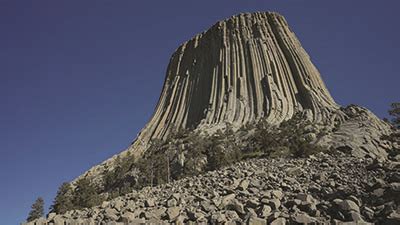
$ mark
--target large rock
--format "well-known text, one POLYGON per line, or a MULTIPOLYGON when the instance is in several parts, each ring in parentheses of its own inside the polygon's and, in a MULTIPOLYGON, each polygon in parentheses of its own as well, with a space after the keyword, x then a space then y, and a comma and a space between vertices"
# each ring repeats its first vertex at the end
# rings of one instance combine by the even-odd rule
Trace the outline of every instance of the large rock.
POLYGON ((221 202, 219 206, 218 207, 222 209, 226 207, 231 201, 235 199, 235 194, 231 194, 224 196, 221 200, 221 202))
POLYGON ((109 219, 111 221, 117 221, 119 218, 118 214, 119 214, 117 210, 113 208, 107 208, 106 210, 105 208, 104 214, 105 218, 109 219))
POLYGON ((248 219, 248 223, 246 224, 251 225, 266 225, 267 223, 268 222, 264 219, 252 216, 248 219))
POLYGON ((133 222, 135 218, 135 214, 131 212, 125 212, 121 215, 120 220, 121 218, 121 222, 128 223, 132 222, 132 220, 133 222))
POLYGON ((171 207, 167 209, 166 213, 168 217, 169 221, 170 220, 176 219, 179 216, 180 212, 181 209, 178 207, 171 207))
POLYGON ((353 211, 358 212, 360 212, 359 206, 353 201, 349 200, 343 200, 345 201, 341 201, 339 204, 340 209, 347 212, 353 211))
POLYGON ((250 183, 247 179, 243 180, 239 183, 238 187, 240 191, 241 189, 242 191, 247 189, 250 183))
POLYGON ((284 218, 278 218, 274 220, 269 224, 272 225, 286 225, 286 219, 284 218))

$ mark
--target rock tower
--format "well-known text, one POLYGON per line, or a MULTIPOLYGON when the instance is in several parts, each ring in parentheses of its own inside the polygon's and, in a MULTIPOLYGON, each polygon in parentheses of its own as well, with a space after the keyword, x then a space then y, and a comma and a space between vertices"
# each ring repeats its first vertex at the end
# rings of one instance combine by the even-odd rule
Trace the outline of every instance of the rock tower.
MULTIPOLYGON (((374 156, 384 154, 381 144, 373 140, 378 138, 389 127, 367 110, 362 108, 349 108, 345 110, 335 103, 324 83, 319 72, 282 15, 271 12, 258 12, 241 14, 216 23, 208 30, 197 35, 183 44, 173 53, 168 66, 162 92, 152 117, 126 151, 119 154, 123 157, 128 151, 138 157, 146 151, 149 141, 155 138, 160 139, 166 138, 173 130, 182 128, 206 130, 211 132, 223 127, 228 123, 236 127, 264 118, 272 124, 278 124, 293 117, 297 112, 304 112, 313 123, 331 127, 336 126, 337 133, 328 134, 319 141, 324 144, 358 151, 357 155, 365 155, 372 151, 374 156), (362 130, 357 128, 360 118, 367 123, 362 130), (359 151, 360 145, 366 145, 365 150, 359 151)), ((100 165, 94 167, 83 175, 93 176, 112 166, 115 156, 100 165)))

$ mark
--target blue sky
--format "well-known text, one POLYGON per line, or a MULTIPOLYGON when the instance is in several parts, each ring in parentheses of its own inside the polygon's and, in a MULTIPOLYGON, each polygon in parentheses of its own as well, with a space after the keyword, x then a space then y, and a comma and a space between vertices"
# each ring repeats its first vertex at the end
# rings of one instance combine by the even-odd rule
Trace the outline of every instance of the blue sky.
POLYGON ((183 42, 222 19, 241 12, 266 11, 277 11, 284 15, 317 66, 334 98, 342 105, 353 103, 365 106, 381 117, 385 117, 389 103, 400 100, 400 77, 398 73, 400 41, 400 32, 398 28, 400 2, 396 0, 377 1, 359 0, 322 1, 318 0, 239 0, 167 1, 101 0, 83 1, 73 0, 63 1, 43 0, 39 1, 1 0, 0 5, 0 170, 0 223, 6 225, 17 224, 25 219, 31 205, 39 195, 46 200, 46 209, 50 205, 58 187, 64 181, 69 181, 90 168, 127 147, 150 117, 160 93, 170 55, 183 42))

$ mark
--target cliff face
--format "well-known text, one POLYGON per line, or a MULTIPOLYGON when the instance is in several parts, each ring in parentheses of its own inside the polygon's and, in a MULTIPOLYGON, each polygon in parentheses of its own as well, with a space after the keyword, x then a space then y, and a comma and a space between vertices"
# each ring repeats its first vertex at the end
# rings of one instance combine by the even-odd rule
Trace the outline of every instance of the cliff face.
POLYGON ((338 108, 325 86, 318 71, 294 34, 289 28, 284 18, 276 13, 255 13, 253 14, 242 14, 218 23, 205 32, 196 36, 191 40, 179 47, 170 60, 162 93, 153 117, 141 134, 139 138, 146 141, 150 138, 163 138, 172 128, 187 128, 210 127, 223 123, 230 123, 234 125, 242 125, 248 122, 264 118, 275 124, 291 118, 296 111, 307 109, 312 111, 315 120, 321 120, 329 110, 338 108))
MULTIPOLYGON (((320 74, 283 17, 276 13, 261 13, 241 14, 217 23, 208 30, 196 36, 179 47, 173 55, 170 61, 161 95, 153 116, 128 149, 119 155, 124 156, 128 151, 138 157, 146 151, 149 141, 155 138, 160 139, 166 138, 172 130, 182 128, 197 129, 211 132, 223 127, 228 123, 236 127, 264 118, 272 124, 278 124, 290 118, 297 112, 307 113, 307 118, 316 124, 338 128, 342 125, 352 128, 336 135, 328 134, 320 140, 320 144, 333 145, 338 148, 345 144, 353 149, 357 149, 366 140, 365 133, 357 128, 358 120, 352 121, 352 124, 346 123, 350 117, 334 101, 321 78, 320 74), (345 143, 353 140, 357 140, 357 146, 345 143), (353 138, 348 138, 347 133, 351 134, 353 138)), ((371 114, 365 121, 374 121, 371 129, 367 127, 374 139, 379 139, 380 133, 388 131, 388 126, 371 114)), ((112 167, 115 156, 100 165, 94 167, 83 175, 94 176, 112 167)), ((364 149, 373 147, 374 155, 384 154, 381 145, 372 141, 364 149)))

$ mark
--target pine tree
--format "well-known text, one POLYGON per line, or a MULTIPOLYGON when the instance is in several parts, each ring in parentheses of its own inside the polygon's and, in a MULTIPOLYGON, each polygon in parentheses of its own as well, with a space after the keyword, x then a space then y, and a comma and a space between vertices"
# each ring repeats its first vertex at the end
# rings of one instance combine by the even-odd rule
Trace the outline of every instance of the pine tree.
POLYGON ((391 105, 391 109, 389 111, 389 115, 393 116, 392 123, 397 129, 400 129, 400 102, 395 102, 397 103, 392 103, 391 105))
POLYGON ((76 208, 87 208, 100 204, 103 200, 103 198, 98 194, 95 186, 91 183, 89 179, 85 178, 82 178, 76 182, 76 189, 74 190, 73 203, 76 208))
POLYGON ((153 139, 150 143, 149 149, 147 150, 148 154, 148 157, 144 157, 135 165, 137 166, 141 173, 140 182, 139 180, 140 184, 141 187, 149 185, 153 187, 155 183, 159 185, 158 180, 160 180, 160 171, 159 164, 163 164, 165 160, 160 160, 160 155, 161 157, 160 150, 162 149, 165 142, 161 140, 157 139, 153 139))
POLYGON ((68 211, 73 209, 74 207, 72 200, 73 200, 72 189, 70 184, 66 182, 64 182, 59 188, 56 196, 50 210, 55 213, 62 214, 68 211))
POLYGON ((110 170, 105 173, 103 178, 104 184, 104 190, 107 192, 114 192, 114 194, 108 197, 116 197, 120 195, 124 194, 128 192, 132 189, 131 185, 134 179, 130 174, 134 166, 135 162, 135 158, 134 158, 129 151, 126 156, 122 157, 118 156, 115 165, 116 165, 114 169, 110 170))
POLYGON ((209 170, 213 170, 218 169, 224 166, 228 165, 233 162, 236 157, 235 156, 233 157, 229 155, 235 151, 229 152, 227 152, 229 148, 227 147, 229 140, 226 135, 227 133, 226 131, 225 133, 220 130, 219 129, 216 133, 209 138, 209 143, 207 155, 207 169, 209 170))
POLYGON ((205 138, 196 132, 191 132, 188 136, 186 146, 183 150, 180 163, 181 168, 179 176, 193 176, 198 174, 204 170, 205 165, 207 162, 206 157, 206 153, 208 149, 208 138, 205 138))
POLYGON ((391 142, 394 143, 394 152, 396 152, 400 151, 400 102, 396 102, 398 103, 392 103, 391 105, 391 109, 387 112, 393 117, 391 121, 391 122, 393 126, 393 131, 390 135, 386 135, 382 137, 382 138, 391 142))
POLYGON ((44 202, 43 198, 39 197, 40 198, 37 198, 33 205, 31 207, 31 211, 29 213, 27 220, 29 222, 44 216, 44 202))

